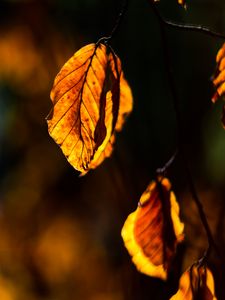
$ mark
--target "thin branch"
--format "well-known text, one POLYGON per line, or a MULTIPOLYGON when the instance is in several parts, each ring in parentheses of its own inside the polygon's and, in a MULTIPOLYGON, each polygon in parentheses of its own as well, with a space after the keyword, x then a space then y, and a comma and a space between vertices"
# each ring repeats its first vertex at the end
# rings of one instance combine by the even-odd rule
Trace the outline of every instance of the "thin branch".
MULTIPOLYGON (((190 24, 186 24, 178 23, 171 21, 165 19, 156 8, 155 13, 160 20, 160 22, 164 23, 166 26, 171 27, 178 30, 187 31, 192 31, 197 32, 208 35, 208 36, 220 38, 221 39, 225 39, 225 34, 216 32, 209 28, 202 25, 190 24)), ((152 3, 153 5, 155 4, 153 3, 152 3)))
POLYGON ((190 31, 199 32, 208 35, 212 37, 216 37, 218 38, 225 39, 225 34, 219 33, 214 31, 209 28, 206 27, 202 25, 188 24, 184 24, 172 22, 164 19, 164 22, 167 26, 172 27, 176 29, 190 31))
POLYGON ((118 30, 120 26, 126 12, 128 7, 128 4, 129 0, 124 0, 124 1, 119 14, 117 18, 114 26, 109 36, 104 37, 100 38, 96 44, 100 44, 98 43, 103 42, 106 44, 109 43, 110 40, 114 37, 118 30))
POLYGON ((157 175, 161 175, 166 176, 164 175, 168 172, 167 171, 174 161, 178 153, 178 152, 177 148, 176 150, 166 163, 165 163, 163 167, 157 169, 156 172, 157 175))
POLYGON ((176 117, 177 127, 177 132, 178 144, 187 178, 187 179, 192 197, 195 202, 198 209, 199 215, 207 236, 209 247, 207 251, 207 256, 212 245, 218 252, 217 246, 214 241, 209 225, 196 189, 194 183, 188 163, 184 147, 183 138, 183 124, 179 108, 179 99, 177 93, 175 82, 172 70, 172 65, 169 50, 168 42, 166 32, 166 26, 167 24, 161 16, 156 6, 150 1, 153 10, 158 19, 162 38, 164 57, 167 75, 170 88, 172 96, 173 104, 176 117))
POLYGON ((114 27, 110 35, 110 39, 112 39, 112 38, 116 33, 117 32, 120 25, 125 14, 127 10, 128 4, 128 0, 124 0, 124 2, 120 12, 118 16, 114 27))

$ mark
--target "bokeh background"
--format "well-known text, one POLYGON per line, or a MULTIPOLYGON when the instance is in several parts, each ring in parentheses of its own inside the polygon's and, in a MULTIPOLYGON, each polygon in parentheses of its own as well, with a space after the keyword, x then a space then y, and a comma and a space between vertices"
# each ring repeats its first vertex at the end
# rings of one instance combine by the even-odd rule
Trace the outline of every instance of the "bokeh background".
MULTIPOLYGON (((123 1, 79 0, 0 0, 0 300, 127 300, 168 299, 176 291, 180 273, 193 262, 201 257, 207 245, 206 238, 199 219, 198 213, 190 195, 182 161, 179 154, 168 172, 181 207, 181 215, 185 225, 186 242, 179 248, 169 280, 165 282, 139 274, 133 265, 121 239, 120 232, 127 215, 136 208, 138 199, 154 175, 156 168, 163 166, 176 149, 176 122, 163 59, 163 52, 158 23, 147 0, 139 1, 131 0, 121 27, 112 42, 113 48, 122 60, 124 72, 132 88, 134 99, 134 111, 128 119, 123 131, 118 134, 114 154, 97 169, 80 178, 78 173, 68 163, 59 148, 49 136, 45 119, 51 107, 49 95, 55 76, 63 64, 79 48, 110 33, 120 10, 123 1)), ((193 177, 216 241, 223 257, 225 249, 224 217, 225 213, 225 133, 220 123, 222 100, 213 106, 210 100, 213 90, 210 78, 215 69, 215 55, 224 41, 198 33, 169 29, 168 34, 173 67, 184 127, 184 142, 193 177)), ((169 19, 181 22, 203 24, 219 32, 225 33, 225 0, 205 0, 187 1, 188 7, 186 11, 173 0, 162 0, 158 5, 163 15, 169 19)), ((209 265, 215 277, 218 300, 225 299, 224 283, 225 279, 225 264, 218 254, 211 253, 209 265)))

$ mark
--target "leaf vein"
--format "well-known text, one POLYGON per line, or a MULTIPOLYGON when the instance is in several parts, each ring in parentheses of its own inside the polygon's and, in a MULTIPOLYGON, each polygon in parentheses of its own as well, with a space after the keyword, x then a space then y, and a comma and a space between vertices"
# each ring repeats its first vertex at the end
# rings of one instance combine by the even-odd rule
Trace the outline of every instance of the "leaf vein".
POLYGON ((57 82, 54 86, 53 88, 57 87, 58 84, 64 80, 70 75, 85 65, 90 58, 89 57, 86 61, 79 66, 68 73, 58 81, 57 82))

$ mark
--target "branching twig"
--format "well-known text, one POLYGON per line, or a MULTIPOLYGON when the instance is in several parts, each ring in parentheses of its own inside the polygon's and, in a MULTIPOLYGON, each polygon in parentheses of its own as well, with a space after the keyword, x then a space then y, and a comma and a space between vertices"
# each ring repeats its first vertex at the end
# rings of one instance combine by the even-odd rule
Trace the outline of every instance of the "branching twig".
MULTIPOLYGON (((163 17, 157 9, 156 8, 155 13, 160 20, 160 22, 164 23, 167 26, 178 30, 187 31, 192 31, 197 32, 208 35, 208 36, 220 38, 221 39, 225 39, 225 34, 216 32, 209 28, 202 25, 190 24, 186 24, 178 23, 171 21, 168 20, 163 17)), ((154 3, 151 4, 154 5, 154 3)))
POLYGON ((218 251, 217 246, 214 241, 209 225, 196 189, 193 180, 188 164, 184 147, 183 140, 183 124, 179 108, 179 104, 177 92, 173 74, 172 71, 172 65, 170 57, 168 42, 166 32, 166 26, 169 23, 165 21, 160 14, 154 3, 150 1, 153 10, 159 22, 162 39, 165 63, 168 80, 172 96, 173 104, 176 117, 177 127, 177 132, 178 144, 180 152, 181 153, 185 171, 186 173, 187 179, 192 197, 196 204, 198 209, 199 215, 207 236, 209 247, 206 253, 208 255, 210 251, 212 246, 218 251))

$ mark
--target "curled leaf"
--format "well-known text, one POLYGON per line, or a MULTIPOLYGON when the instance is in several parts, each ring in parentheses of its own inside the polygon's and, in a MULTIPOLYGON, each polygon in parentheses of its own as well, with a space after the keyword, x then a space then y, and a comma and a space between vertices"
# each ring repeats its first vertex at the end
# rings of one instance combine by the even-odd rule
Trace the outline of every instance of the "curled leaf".
POLYGON ((168 179, 159 176, 156 181, 151 182, 141 197, 137 209, 129 215, 122 229, 122 237, 126 247, 134 263, 139 271, 147 275, 161 278, 165 280, 171 265, 172 260, 176 251, 177 244, 183 240, 183 231, 184 227, 179 218, 179 207, 174 194, 171 190, 171 185, 168 179))
MULTIPOLYGON (((213 83, 216 89, 216 91, 212 98, 212 102, 215 103, 218 99, 220 96, 224 96, 225 92, 225 42, 218 52, 216 58, 217 65, 217 69, 215 74, 213 78, 213 83)), ((222 117, 222 122, 224 129, 225 127, 225 105, 223 106, 222 117)))
POLYGON ((214 280, 211 272, 206 266, 202 265, 194 264, 194 265, 184 272, 180 279, 179 284, 179 288, 176 294, 171 297, 170 300, 217 300, 214 289, 214 280))
MULTIPOLYGON (((124 77, 123 71, 121 72, 119 89, 120 95, 119 94, 120 99, 119 106, 115 106, 113 99, 113 91, 109 91, 106 98, 105 117, 105 124, 107 131, 106 136, 103 142, 96 152, 88 168, 95 168, 102 163, 105 158, 110 156, 113 150, 113 145, 115 141, 115 133, 112 134, 114 129, 118 132, 122 130, 126 118, 132 110, 133 104, 132 97, 132 93, 128 83, 124 77), (113 115, 115 115, 115 111, 117 111, 117 117, 116 122, 113 122, 113 115), (113 130, 112 129, 113 126, 113 130)), ((112 71, 116 74, 115 63, 111 54, 109 58, 111 62, 112 71)), ((117 64, 120 65, 120 61, 117 57, 117 64)), ((113 89, 118 88, 117 86, 113 89)))
POLYGON ((53 107, 47 119, 49 133, 56 142, 61 148, 67 159, 74 168, 84 174, 92 168, 96 167, 107 157, 111 154, 115 137, 115 130, 121 130, 125 117, 132 109, 132 96, 130 88, 123 76, 120 59, 115 55, 112 49, 101 43, 90 44, 82 48, 73 55, 65 64, 55 79, 51 94, 51 98, 53 103, 53 107))

